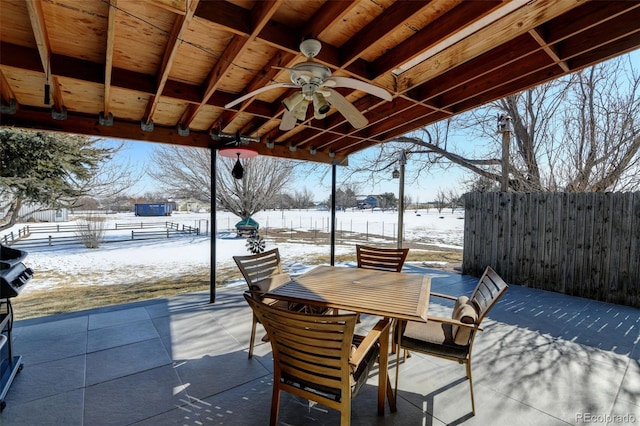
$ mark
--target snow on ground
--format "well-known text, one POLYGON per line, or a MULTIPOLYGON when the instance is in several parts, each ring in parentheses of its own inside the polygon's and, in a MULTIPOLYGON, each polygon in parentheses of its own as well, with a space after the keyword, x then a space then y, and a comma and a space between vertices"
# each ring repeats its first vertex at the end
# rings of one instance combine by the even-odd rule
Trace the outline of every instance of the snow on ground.
MULTIPOLYGON (((99 285, 118 284, 156 277, 174 277, 178 280, 181 275, 199 268, 208 268, 210 263, 210 240, 208 236, 181 236, 164 239, 103 243, 99 249, 88 249, 81 245, 29 248, 25 264, 35 270, 34 277, 23 291, 34 291, 66 284, 66 277, 80 275, 87 285, 99 285)), ((406 211, 404 217, 405 240, 425 243, 445 247, 463 248, 464 212, 406 211)), ((353 253, 355 244, 341 238, 342 234, 356 233, 372 235, 384 235, 390 238, 397 236, 397 212, 365 211, 337 211, 337 239, 336 254, 353 253)), ((327 232, 331 214, 326 211, 293 210, 260 212, 253 217, 260 223, 263 236, 265 227, 293 229, 291 241, 295 241, 295 231, 317 229, 327 232)), ((228 212, 219 212, 217 220, 216 262, 217 268, 234 267, 232 256, 248 254, 245 238, 236 238, 234 225, 239 219, 228 212)), ((328 244, 290 243, 278 243, 279 250, 288 270, 293 273, 305 271, 304 255, 325 254, 329 258, 330 248, 328 244)), ((132 214, 109 215, 107 229, 114 229, 114 223, 133 222, 170 221, 205 228, 210 216, 205 213, 175 213, 170 217, 136 217, 132 214)), ((117 233, 130 235, 130 230, 108 232, 106 237, 114 239, 117 233)), ((29 224, 33 227, 51 225, 51 223, 29 224)), ((32 238, 42 238, 48 234, 32 234, 32 238)), ((274 247, 266 235, 267 249, 274 247)), ((379 240, 371 236, 369 243, 374 244, 379 240)), ((14 231, 25 225, 16 225, 14 231)), ((6 229, 0 237, 11 231, 6 229)))

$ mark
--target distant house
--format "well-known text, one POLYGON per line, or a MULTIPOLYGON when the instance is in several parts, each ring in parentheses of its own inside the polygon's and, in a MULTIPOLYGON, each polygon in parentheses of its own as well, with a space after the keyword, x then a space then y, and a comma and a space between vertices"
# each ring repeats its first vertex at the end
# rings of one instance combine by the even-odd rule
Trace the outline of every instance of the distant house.
MULTIPOLYGON (((53 209, 43 210, 43 206, 32 204, 24 204, 19 211, 19 216, 22 218, 21 221, 51 222, 65 222, 69 220, 69 210, 66 208, 53 209)), ((1 209, 0 213, 2 213, 1 209)))
POLYGON ((374 195, 370 195, 363 197, 359 197, 357 200, 357 208, 361 209, 365 209, 378 207, 379 203, 378 197, 374 195))
POLYGON ((210 204, 201 201, 196 199, 187 199, 181 200, 176 202, 177 208, 178 211, 198 213, 198 212, 209 211, 210 207, 210 204))

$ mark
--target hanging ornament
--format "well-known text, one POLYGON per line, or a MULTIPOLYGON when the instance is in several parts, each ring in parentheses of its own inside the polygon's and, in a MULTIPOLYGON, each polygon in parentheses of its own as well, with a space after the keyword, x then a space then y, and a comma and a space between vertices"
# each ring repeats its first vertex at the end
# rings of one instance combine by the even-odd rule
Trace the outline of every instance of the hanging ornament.
POLYGON ((231 173, 234 178, 239 180, 243 178, 244 170, 243 166, 240 162, 240 154, 238 153, 237 155, 238 157, 236 162, 233 168, 231 173))

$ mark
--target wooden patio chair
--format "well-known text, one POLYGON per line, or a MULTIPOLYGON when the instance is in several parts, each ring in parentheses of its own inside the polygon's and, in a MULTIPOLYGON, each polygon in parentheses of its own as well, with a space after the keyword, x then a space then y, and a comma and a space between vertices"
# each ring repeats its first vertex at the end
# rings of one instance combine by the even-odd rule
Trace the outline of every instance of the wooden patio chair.
MULTIPOLYGON (((470 298, 464 296, 456 297, 432 292, 430 296, 443 298, 455 301, 451 318, 428 316, 426 323, 410 321, 398 321, 394 330, 397 359, 401 348, 454 361, 466 365, 466 372, 469 383, 471 398, 472 412, 475 416, 475 406, 472 382, 471 365, 471 356, 473 343, 477 332, 482 330, 480 324, 486 315, 509 287, 489 265, 485 270, 470 298)), ((399 372, 396 376, 395 390, 397 395, 399 372)), ((396 364, 399 369, 399 358, 396 364)))
MULTIPOLYGON (((278 247, 271 250, 256 254, 243 256, 234 256, 233 258, 243 276, 246 281, 250 291, 254 293, 266 303, 282 309, 290 309, 289 303, 272 299, 265 299, 261 296, 270 290, 290 281, 291 277, 287 273, 283 273, 278 247)), ((252 320, 251 338, 248 357, 251 358, 253 354, 255 336, 258 320, 254 313, 252 320)))
MULTIPOLYGON (((380 248, 356 244, 357 263, 357 267, 361 268, 395 272, 400 272, 402 269, 410 248, 380 248)), ((360 318, 359 315, 357 321, 359 322, 360 318)), ((392 349, 395 350, 395 344, 392 349)))
MULTIPOLYGON (((280 310, 263 302, 246 291, 245 298, 260 321, 267 331, 272 348, 274 371, 273 388, 270 419, 270 425, 276 425, 278 419, 281 390, 321 404, 327 407, 340 411, 341 425, 349 425, 351 417, 351 400, 366 381, 370 370, 379 357, 379 339, 382 333, 390 333, 390 324, 388 319, 380 320, 372 330, 365 336, 354 335, 356 314, 324 315, 280 310)), ((392 389, 387 377, 387 390, 392 389)), ((387 392, 390 404, 392 396, 387 392)))
POLYGON ((372 269, 396 272, 400 272, 403 266, 409 251, 409 248, 380 248, 361 245, 356 245, 357 261, 357 267, 361 268, 372 269))

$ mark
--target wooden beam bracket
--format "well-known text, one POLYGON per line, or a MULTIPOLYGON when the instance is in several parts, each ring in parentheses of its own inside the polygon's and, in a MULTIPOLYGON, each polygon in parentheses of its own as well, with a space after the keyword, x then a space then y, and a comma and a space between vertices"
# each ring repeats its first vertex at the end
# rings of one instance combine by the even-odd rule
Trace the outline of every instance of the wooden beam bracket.
POLYGON ((67 109, 63 106, 61 106, 60 111, 56 111, 55 107, 52 107, 51 111, 51 115, 53 119, 62 121, 67 119, 67 109))
POLYGON ((179 135, 184 137, 189 136, 190 132, 190 128, 188 126, 186 129, 182 127, 182 123, 179 123, 177 127, 177 131, 179 135))
POLYGON ((8 105, 6 105, 0 101, 0 113, 5 114, 15 114, 17 111, 17 105, 16 100, 12 98, 10 100, 8 105))
POLYGON ((153 132, 154 128, 154 124, 153 120, 150 120, 149 123, 146 123, 144 119, 142 119, 140 124, 141 128, 142 131, 147 132, 153 132))
POLYGON ((110 111, 106 117, 103 110, 99 114, 98 121, 100 125, 105 126, 113 126, 113 115, 110 111))

